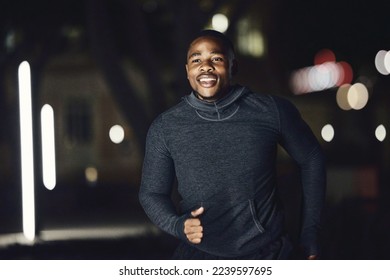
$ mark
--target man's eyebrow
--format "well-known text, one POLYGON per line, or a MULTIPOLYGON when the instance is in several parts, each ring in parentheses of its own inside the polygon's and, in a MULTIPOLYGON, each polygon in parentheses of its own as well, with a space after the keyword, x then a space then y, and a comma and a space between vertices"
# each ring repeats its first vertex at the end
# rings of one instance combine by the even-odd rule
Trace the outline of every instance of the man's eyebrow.
POLYGON ((195 52, 191 54, 191 56, 190 54, 188 58, 197 57, 195 56, 199 56, 202 54, 199 52, 195 52))
POLYGON ((220 54, 224 55, 226 53, 224 51, 216 50, 214 51, 212 51, 211 54, 220 54))
MULTIPOLYGON (((201 53, 199 52, 194 52, 190 55, 189 55, 188 59, 199 56, 201 56, 201 53)), ((225 55, 225 52, 219 50, 215 50, 215 51, 210 52, 210 54, 216 54, 225 55)))

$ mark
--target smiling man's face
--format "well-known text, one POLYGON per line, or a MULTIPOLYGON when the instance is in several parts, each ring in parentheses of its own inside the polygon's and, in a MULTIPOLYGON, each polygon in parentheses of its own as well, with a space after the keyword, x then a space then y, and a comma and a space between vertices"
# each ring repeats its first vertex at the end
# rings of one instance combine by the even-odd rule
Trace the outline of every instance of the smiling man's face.
POLYGON ((198 38, 192 42, 188 51, 186 69, 189 82, 192 88, 200 99, 211 102, 219 99, 226 95, 229 91, 233 65, 234 61, 233 56, 224 46, 221 41, 213 37, 207 36, 198 38))

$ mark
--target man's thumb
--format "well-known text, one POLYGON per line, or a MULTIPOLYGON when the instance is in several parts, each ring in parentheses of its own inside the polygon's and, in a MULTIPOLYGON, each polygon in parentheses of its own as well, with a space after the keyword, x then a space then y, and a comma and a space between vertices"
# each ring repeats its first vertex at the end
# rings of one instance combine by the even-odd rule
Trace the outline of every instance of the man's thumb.
POLYGON ((192 217, 194 218, 200 215, 204 212, 204 208, 202 207, 199 208, 191 212, 192 217))

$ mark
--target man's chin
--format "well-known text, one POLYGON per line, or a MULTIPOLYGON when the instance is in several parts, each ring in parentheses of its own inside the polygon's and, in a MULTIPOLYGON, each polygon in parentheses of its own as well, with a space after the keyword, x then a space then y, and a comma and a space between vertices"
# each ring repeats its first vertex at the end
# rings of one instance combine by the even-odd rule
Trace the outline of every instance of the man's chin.
POLYGON ((196 91, 196 96, 201 100, 208 102, 212 102, 216 100, 217 100, 217 95, 213 94, 209 94, 207 95, 197 92, 196 91))

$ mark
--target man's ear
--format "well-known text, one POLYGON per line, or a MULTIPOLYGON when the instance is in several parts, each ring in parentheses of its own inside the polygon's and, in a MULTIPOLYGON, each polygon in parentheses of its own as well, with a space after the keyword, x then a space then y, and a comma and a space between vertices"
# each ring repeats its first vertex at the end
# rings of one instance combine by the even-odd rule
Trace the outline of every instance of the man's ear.
POLYGON ((186 62, 185 66, 186 70, 187 78, 188 80, 188 64, 186 62))

